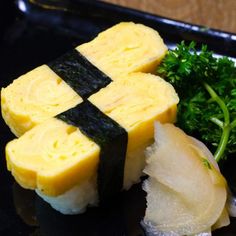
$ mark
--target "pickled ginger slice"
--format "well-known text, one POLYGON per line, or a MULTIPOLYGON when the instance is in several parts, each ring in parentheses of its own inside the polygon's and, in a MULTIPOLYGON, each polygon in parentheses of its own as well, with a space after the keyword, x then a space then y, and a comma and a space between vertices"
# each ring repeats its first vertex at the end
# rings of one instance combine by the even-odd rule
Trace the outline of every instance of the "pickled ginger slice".
POLYGON ((144 222, 150 223, 161 232, 172 232, 178 235, 191 235, 205 232, 213 226, 221 216, 225 206, 227 196, 226 181, 207 155, 206 148, 200 148, 192 138, 186 135, 183 131, 171 124, 164 124, 156 123, 155 136, 155 143, 147 149, 147 165, 143 171, 151 177, 144 183, 144 188, 147 192, 147 207, 144 222))

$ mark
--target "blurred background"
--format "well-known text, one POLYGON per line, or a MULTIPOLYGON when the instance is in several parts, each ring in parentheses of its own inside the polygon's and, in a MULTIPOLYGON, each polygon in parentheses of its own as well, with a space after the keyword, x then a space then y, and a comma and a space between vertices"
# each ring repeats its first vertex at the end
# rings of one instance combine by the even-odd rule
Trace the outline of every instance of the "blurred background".
POLYGON ((184 21, 190 23, 197 24, 225 31, 236 33, 236 0, 105 0, 105 2, 108 2, 145 11, 167 17, 178 20, 184 21))

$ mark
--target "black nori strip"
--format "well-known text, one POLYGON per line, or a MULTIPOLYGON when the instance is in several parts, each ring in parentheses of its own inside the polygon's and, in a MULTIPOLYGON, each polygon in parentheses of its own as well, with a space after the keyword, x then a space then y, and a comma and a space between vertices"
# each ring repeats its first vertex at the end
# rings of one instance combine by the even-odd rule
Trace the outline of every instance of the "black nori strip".
POLYGON ((73 126, 79 127, 80 131, 99 145, 101 149, 100 154, 100 158, 98 170, 98 189, 99 199, 101 203, 121 190, 123 185, 124 169, 127 146, 128 139, 128 135, 126 130, 113 120, 104 114, 95 106, 91 103, 86 100, 79 104, 75 107, 64 112, 56 116, 58 118, 73 126))
POLYGON ((47 65, 59 76, 77 93, 83 98, 85 99, 102 88, 107 86, 112 80, 105 74, 96 67, 90 62, 80 53, 74 49, 51 62, 47 65))

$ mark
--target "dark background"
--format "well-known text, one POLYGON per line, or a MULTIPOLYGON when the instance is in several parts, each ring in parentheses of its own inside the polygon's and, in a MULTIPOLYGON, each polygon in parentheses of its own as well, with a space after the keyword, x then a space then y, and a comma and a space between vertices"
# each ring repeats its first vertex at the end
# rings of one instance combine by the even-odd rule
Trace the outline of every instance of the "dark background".
MULTIPOLYGON (((208 43, 209 47, 224 55, 236 56, 236 44, 230 34, 223 38, 219 32, 210 30, 206 31, 198 30, 194 31, 191 25, 184 25, 178 22, 171 24, 164 23, 162 18, 93 1, 55 1, 36 1, 54 5, 53 9, 46 9, 41 5, 30 4, 24 0, 27 11, 23 12, 18 10, 16 2, 6 0, 1 2, 0 27, 0 86, 5 88, 13 79, 37 66, 48 62, 81 43, 88 41, 97 35, 102 30, 120 21, 132 20, 146 24, 158 30, 170 48, 183 39, 208 43)), ((21 235, 40 235, 44 236, 63 235, 88 235, 97 236, 103 235, 132 236, 145 235, 139 223, 144 216, 145 206, 145 194, 142 190, 140 184, 133 187, 130 191, 121 193, 104 206, 99 208, 91 208, 85 214, 74 216, 65 216, 55 211, 46 203, 36 196, 33 191, 25 190, 19 187, 6 169, 4 150, 6 143, 14 138, 1 117, 0 122, 0 151, 1 155, 0 164, 0 235, 8 236, 21 235)), ((235 173, 235 160, 231 158, 222 167, 233 189, 236 182, 235 173)), ((212 235, 220 235, 231 236, 236 235, 236 223, 234 219, 229 227, 217 231, 212 235)))

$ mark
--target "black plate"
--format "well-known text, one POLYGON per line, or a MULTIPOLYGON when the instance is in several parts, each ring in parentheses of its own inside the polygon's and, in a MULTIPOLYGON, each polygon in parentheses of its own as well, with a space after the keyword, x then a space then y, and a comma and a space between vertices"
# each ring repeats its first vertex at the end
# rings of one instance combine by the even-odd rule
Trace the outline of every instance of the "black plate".
MULTIPOLYGON (((217 31, 200 26, 192 25, 121 7, 96 1, 68 0, 61 1, 55 0, 33 0, 29 1, 19 0, 17 2, 5 1, 5 5, 1 2, 0 27, 0 87, 6 86, 18 76, 41 64, 46 63, 72 48, 95 37, 97 33, 121 21, 133 21, 142 23, 157 29, 167 44, 171 48, 182 40, 191 40, 208 44, 210 49, 214 50, 218 54, 236 57, 236 35, 224 32, 217 31)), ((0 235, 41 235, 46 236, 63 235, 103 235, 132 236, 145 235, 140 225, 145 209, 145 194, 141 189, 141 185, 135 185, 130 191, 122 193, 105 206, 101 208, 91 208, 85 214, 74 216, 65 216, 60 214, 52 209, 31 191, 25 190, 18 186, 7 170, 4 155, 5 144, 14 137, 1 118, 0 125, 0 146, 1 150, 0 171, 0 235)), ((236 221, 232 218, 230 226, 214 232, 213 235, 236 236, 236 221)), ((236 183, 234 169, 235 161, 231 158, 223 168, 226 175, 231 183, 236 183)))

